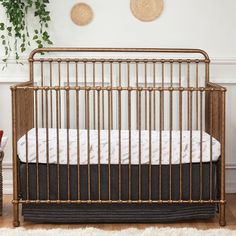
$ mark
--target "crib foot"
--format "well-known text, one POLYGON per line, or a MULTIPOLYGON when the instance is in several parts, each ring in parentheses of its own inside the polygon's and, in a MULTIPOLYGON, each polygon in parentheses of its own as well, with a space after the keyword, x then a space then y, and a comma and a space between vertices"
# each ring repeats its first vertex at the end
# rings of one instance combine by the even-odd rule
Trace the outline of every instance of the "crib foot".
POLYGON ((13 226, 15 227, 19 227, 20 226, 19 213, 19 204, 13 203, 13 226))
POLYGON ((19 227, 20 225, 20 221, 13 221, 13 227, 19 227))
POLYGON ((219 219, 220 217, 219 221, 219 225, 223 227, 224 226, 226 226, 225 211, 225 203, 221 204, 220 205, 220 215, 219 219))
POLYGON ((225 221, 220 221, 219 225, 222 227, 226 226, 226 221, 224 220, 225 221))

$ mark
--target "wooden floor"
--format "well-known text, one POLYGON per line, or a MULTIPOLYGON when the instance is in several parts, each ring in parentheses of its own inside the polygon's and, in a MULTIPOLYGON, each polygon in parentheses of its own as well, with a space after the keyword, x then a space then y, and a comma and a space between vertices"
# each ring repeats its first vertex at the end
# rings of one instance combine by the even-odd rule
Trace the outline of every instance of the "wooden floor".
MULTIPOLYGON (((157 227, 193 227, 201 229, 218 228, 220 227, 218 223, 218 217, 212 220, 198 221, 192 221, 175 223, 157 224, 88 224, 90 225, 84 224, 35 224, 28 222, 23 222, 23 220, 21 217, 21 226, 22 226, 28 229, 37 228, 45 228, 49 229, 52 228, 80 228, 88 226, 106 230, 119 230, 128 228, 133 227, 141 229, 143 228, 156 226, 157 227)), ((227 226, 224 228, 236 229, 236 194, 227 194, 226 216, 227 226)), ((4 195, 4 202, 3 215, 0 219, 0 227, 12 227, 12 206, 11 202, 12 196, 10 195, 4 195)))

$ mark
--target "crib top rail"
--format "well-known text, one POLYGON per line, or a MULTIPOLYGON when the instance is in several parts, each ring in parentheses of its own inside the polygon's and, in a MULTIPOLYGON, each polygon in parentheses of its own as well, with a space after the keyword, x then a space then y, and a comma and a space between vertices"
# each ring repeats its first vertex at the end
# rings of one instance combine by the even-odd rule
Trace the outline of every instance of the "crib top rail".
POLYGON ((40 86, 78 86, 125 87, 196 87, 205 86, 209 81, 209 66, 210 60, 208 55, 205 51, 198 49, 180 49, 146 48, 42 48, 33 50, 29 57, 30 75, 30 81, 36 83, 40 86))
POLYGON ((34 60, 36 54, 49 53, 81 53, 85 52, 90 53, 150 53, 169 54, 198 54, 202 55, 207 62, 210 62, 208 54, 204 51, 200 49, 178 49, 172 48, 174 49, 168 48, 59 48, 53 47, 51 48, 42 48, 36 49, 32 51, 29 57, 29 61, 34 60))

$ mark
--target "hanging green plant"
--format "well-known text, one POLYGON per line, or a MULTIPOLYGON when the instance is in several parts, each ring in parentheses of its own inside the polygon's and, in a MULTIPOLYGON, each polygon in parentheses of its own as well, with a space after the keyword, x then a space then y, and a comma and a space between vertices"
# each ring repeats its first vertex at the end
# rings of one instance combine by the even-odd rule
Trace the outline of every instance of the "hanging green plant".
POLYGON ((20 58, 20 54, 24 52, 28 48, 32 45, 32 42, 36 43, 38 49, 47 45, 51 45, 52 43, 50 36, 47 30, 50 20, 50 13, 47 9, 47 5, 49 2, 49 0, 0 0, 0 3, 3 7, 5 11, 7 18, 7 23, 0 22, 0 39, 3 47, 4 55, 5 55, 3 61, 7 64, 9 57, 14 53, 17 64, 20 58), (27 22, 28 16, 30 12, 34 14, 34 20, 36 20, 36 28, 29 27, 29 22, 27 22))

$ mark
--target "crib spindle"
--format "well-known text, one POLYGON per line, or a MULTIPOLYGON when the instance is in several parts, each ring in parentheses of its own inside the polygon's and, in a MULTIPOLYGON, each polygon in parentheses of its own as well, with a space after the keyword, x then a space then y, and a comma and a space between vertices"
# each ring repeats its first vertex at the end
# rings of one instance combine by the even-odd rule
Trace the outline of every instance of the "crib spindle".
POLYGON ((60 138, 59 129, 60 125, 59 120, 59 106, 60 108, 59 97, 60 91, 58 90, 56 90, 56 138, 57 154, 57 185, 57 200, 60 200, 60 138))
MULTIPOLYGON (((121 149, 122 151, 121 141, 122 135, 121 137, 122 120, 122 113, 121 115, 122 109, 121 111, 122 107, 121 94, 121 89, 119 89, 118 92, 118 120, 119 124, 118 125, 119 133, 118 137, 119 135, 119 161, 118 180, 119 197, 120 202, 122 199, 122 190, 121 167, 121 154, 122 156, 121 149)), ((119 75, 121 75, 120 67, 120 63, 119 66, 119 75)))
POLYGON ((149 132, 148 130, 149 134, 149 175, 148 180, 149 178, 149 184, 148 189, 149 187, 149 192, 148 197, 149 195, 149 201, 152 201, 152 88, 150 88, 149 91, 149 132))
POLYGON ((159 95, 159 105, 160 109, 159 126, 159 179, 159 200, 162 200, 162 138, 163 122, 163 99, 164 91, 160 90, 159 95))
MULTIPOLYGON (((145 104, 145 130, 147 130, 147 120, 148 122, 147 118, 147 114, 148 116, 147 111, 148 108, 147 105, 148 107, 147 102, 147 91, 146 89, 144 93, 145 95, 145 102, 144 100, 145 104)), ((147 62, 144 62, 144 87, 147 88, 147 62)))
POLYGON ((179 62, 179 68, 178 66, 179 70, 179 76, 178 74, 179 78, 179 88, 183 87, 182 86, 182 64, 180 60, 179 62))
POLYGON ((111 101, 111 94, 112 90, 108 90, 108 199, 110 202, 111 198, 111 106, 112 108, 111 101))
MULTIPOLYGON (((50 127, 53 128, 53 93, 52 95, 53 91, 53 90, 50 89, 50 127)), ((49 61, 49 86, 52 87, 53 83, 53 74, 52 61, 49 61)))
MULTIPOLYGON (((156 118, 157 120, 156 111, 156 92, 154 89, 153 94, 153 130, 156 130, 156 118)), ((155 89, 156 85, 156 64, 157 63, 153 62, 153 86, 155 89)))
MULTIPOLYGON (((196 91, 196 102, 195 106, 196 122, 196 130, 200 129, 199 128, 198 125, 199 127, 199 103, 198 105, 199 101, 199 91, 196 91)), ((199 75, 199 63, 197 60, 196 65, 196 88, 199 88, 199 77, 198 79, 199 75)))
POLYGON ((90 99, 89 94, 90 96, 90 91, 89 89, 85 91, 86 97, 86 105, 87 105, 86 109, 87 117, 87 155, 88 161, 87 159, 88 165, 88 171, 87 169, 88 173, 88 200, 91 201, 91 162, 90 157, 91 159, 90 154, 90 109, 89 111, 90 103, 90 99))
POLYGON ((210 182, 209 187, 209 199, 212 200, 212 192, 213 186, 212 179, 213 167, 212 163, 213 159, 213 146, 212 148, 213 142, 213 135, 212 137, 213 133, 213 97, 214 91, 213 91, 211 92, 210 93, 210 109, 209 113, 211 114, 209 114, 210 120, 210 167, 209 184, 210 182))
POLYGON ((100 107, 100 88, 98 88, 97 91, 97 108, 98 114, 97 112, 98 116, 97 120, 98 122, 97 126, 98 132, 97 130, 98 134, 98 200, 101 200, 101 162, 100 164, 101 160, 101 142, 100 140, 101 136, 100 132, 101 128, 100 118, 101 118, 100 112, 101 114, 100 107))
POLYGON ((199 179, 200 183, 200 202, 203 198, 203 186, 204 188, 203 183, 203 147, 202 143, 203 139, 203 92, 201 89, 200 94, 200 181, 199 179))
MULTIPOLYGON (((96 92, 97 91, 93 90, 93 128, 96 129, 96 92)), ((94 61, 92 64, 92 81, 93 79, 92 86, 95 87, 96 85, 95 81, 96 79, 96 64, 94 61)))
POLYGON ((132 195, 131 190, 132 185, 131 178, 132 175, 131 170, 131 163, 132 159, 131 148, 131 134, 132 136, 131 129, 131 91, 132 90, 128 89, 128 128, 129 136, 128 134, 129 138, 129 147, 128 156, 129 160, 128 165, 128 198, 130 202, 131 200, 131 193, 132 195))
MULTIPOLYGON (((187 91, 187 130, 190 130, 190 91, 187 91)), ((190 64, 191 63, 187 62, 187 87, 190 88, 190 64)))
POLYGON ((38 120, 38 90, 35 90, 35 124, 36 140, 36 200, 39 200, 39 144, 38 146, 39 142, 38 137, 39 137, 38 130, 38 125, 39 127, 38 120))
MULTIPOLYGON (((26 197, 28 201, 29 199, 29 158, 28 147, 29 147, 28 143, 28 139, 27 120, 24 120, 25 134, 25 146, 26 162, 26 170, 25 168, 26 172, 25 174, 26 176, 26 197)), ((28 90, 23 90, 24 99, 26 98, 27 94, 26 95, 27 91, 28 90)), ((27 108, 25 103, 24 108, 24 112, 27 112, 27 108)))
POLYGON ((76 127, 77 133, 76 131, 77 137, 77 180, 78 178, 77 187, 77 199, 80 200, 81 200, 81 179, 80 174, 81 176, 80 169, 80 148, 81 150, 80 141, 80 108, 80 90, 76 90, 76 127))
POLYGON ((49 119, 48 109, 49 111, 48 106, 48 90, 49 89, 45 90, 45 97, 46 115, 45 113, 46 117, 46 186, 47 190, 46 191, 47 195, 46 197, 48 202, 50 199, 50 177, 49 160, 49 124, 48 117, 49 119))
POLYGON ((193 97, 193 92, 194 91, 190 90, 189 95, 189 121, 190 137, 190 160, 189 177, 190 186, 189 193, 189 200, 192 201, 192 197, 193 187, 192 185, 193 181, 193 175, 192 171, 193 173, 192 161, 193 155, 192 157, 193 151, 192 145, 193 143, 193 133, 192 122, 193 124, 192 119, 192 111, 193 111, 192 107, 193 101, 192 103, 193 97))
MULTIPOLYGON (((170 123, 169 121, 169 199, 172 200, 172 138, 173 122, 173 92, 171 89, 169 92, 169 98, 170 102, 169 113, 170 114, 169 119, 170 123)), ((171 80, 171 87, 172 85, 172 78, 171 80)))
MULTIPOLYGON (((161 96, 161 100, 160 107, 161 111, 160 114, 160 118, 162 123, 161 126, 162 130, 166 129, 165 128, 165 113, 164 108, 165 100, 164 91, 163 94, 161 96)), ((162 63, 162 76, 161 87, 164 88, 165 86, 165 65, 163 60, 162 63)))
POLYGON ((127 65, 127 87, 130 87, 130 63, 128 60, 127 65))
MULTIPOLYGON (((84 91, 84 107, 85 105, 84 112, 84 126, 86 130, 87 128, 87 124, 88 126, 87 121, 87 94, 85 89, 84 91)), ((86 87, 87 85, 87 62, 85 61, 83 62, 84 70, 84 77, 83 86, 86 87)))
MULTIPOLYGON (((59 101, 58 100, 59 104, 58 112, 59 118, 58 116, 59 121, 58 119, 59 125, 60 130, 62 126, 62 121, 61 117, 62 111, 62 104, 61 99, 62 101, 61 96, 61 90, 59 90, 59 99, 58 97, 59 101)), ((58 85, 60 88, 61 84, 61 62, 59 59, 58 64, 58 85)))
MULTIPOLYGON (((110 100, 110 104, 109 108, 110 108, 111 115, 110 120, 111 118, 111 130, 113 130, 114 115, 113 114, 113 90, 111 90, 110 95, 111 95, 110 100)), ((113 85, 113 64, 111 61, 110 66, 110 86, 112 89, 113 85)))
MULTIPOLYGON (((139 127, 139 95, 140 93, 137 89, 136 94, 136 128, 138 131, 139 127)), ((135 65, 136 81, 136 86, 138 89, 139 85, 139 63, 136 62, 135 65)))
POLYGON ((71 197, 71 190, 70 185, 71 181, 70 170, 70 93, 68 89, 66 89, 66 105, 67 109, 66 118, 66 129, 67 151, 67 197, 69 201, 71 197))
MULTIPOLYGON (((44 108, 45 110, 44 106, 45 108, 44 103, 44 90, 41 90, 41 117, 42 127, 46 127, 44 125, 44 108)), ((40 84, 43 88, 44 84, 44 64, 42 60, 40 63, 41 64, 40 69, 41 67, 41 82, 40 84)))
MULTIPOLYGON (((106 129, 105 128, 105 101, 104 90, 102 90, 102 130, 106 129)), ((104 63, 103 60, 101 64, 102 68, 102 87, 106 86, 104 84, 105 80, 104 82, 105 77, 104 79, 105 74, 104 76, 105 71, 103 70, 105 70, 104 65, 104 63)))
POLYGON ((142 159, 142 143, 141 126, 142 122, 141 117, 141 112, 142 108, 141 103, 141 94, 142 90, 141 87, 138 91, 137 89, 138 95, 138 134, 139 138, 138 145, 139 164, 139 169, 138 173, 139 177, 139 201, 142 201, 142 170, 142 165, 141 167, 142 159))
POLYGON ((179 198, 180 202, 183 198, 183 177, 182 158, 183 158, 182 155, 183 145, 182 147, 183 133, 183 90, 180 90, 179 93, 179 129, 180 147, 179 146, 180 150, 179 149, 180 154, 179 159, 180 159, 179 172, 180 172, 179 179, 179 188, 180 186, 179 198))

